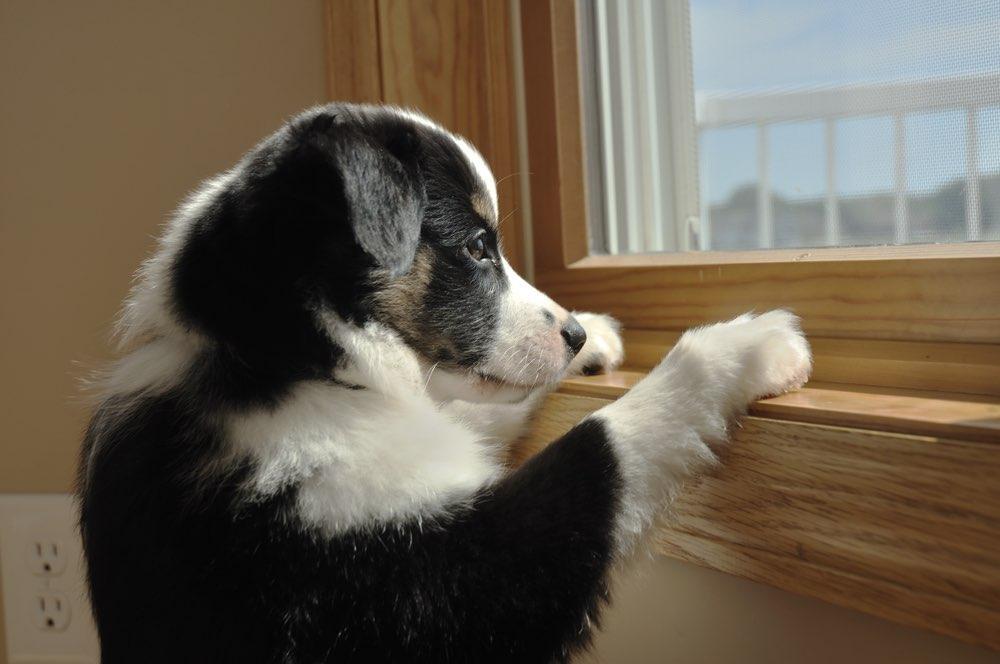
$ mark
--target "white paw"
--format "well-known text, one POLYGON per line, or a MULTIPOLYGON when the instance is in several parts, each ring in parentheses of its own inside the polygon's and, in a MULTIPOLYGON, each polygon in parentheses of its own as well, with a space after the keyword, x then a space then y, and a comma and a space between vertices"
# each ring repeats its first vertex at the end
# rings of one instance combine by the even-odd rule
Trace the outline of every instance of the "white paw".
POLYGON ((624 358, 623 344, 621 338, 620 325, 617 320, 608 315, 583 312, 573 312, 574 316, 587 333, 586 343, 567 369, 568 375, 592 374, 611 371, 620 366, 624 358))
POLYGON ((748 362, 748 368, 756 369, 748 376, 753 399, 773 396, 797 389, 803 386, 809 378, 812 368, 811 349, 802 331, 799 317, 788 311, 779 309, 767 312, 743 324, 759 337, 751 351, 755 361, 748 362))
POLYGON ((800 318, 785 310, 774 310, 760 315, 744 314, 731 321, 696 329, 685 333, 676 348, 680 354, 698 358, 719 383, 719 388, 730 394, 739 408, 756 399, 781 394, 800 387, 808 380, 812 366, 811 351, 800 326, 800 318))

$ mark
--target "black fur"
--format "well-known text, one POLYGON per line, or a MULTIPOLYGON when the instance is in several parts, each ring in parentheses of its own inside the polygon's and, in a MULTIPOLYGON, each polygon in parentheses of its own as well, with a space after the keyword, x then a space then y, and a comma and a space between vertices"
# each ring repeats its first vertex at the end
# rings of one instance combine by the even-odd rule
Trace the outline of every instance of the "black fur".
POLYGON ((235 400, 250 403, 273 400, 294 381, 331 376, 340 353, 316 326, 315 309, 325 306, 352 320, 363 319, 373 271, 381 269, 393 276, 408 267, 417 248, 425 199, 417 163, 418 155, 408 135, 414 129, 392 117, 367 114, 351 107, 333 107, 297 119, 257 147, 245 160, 234 179, 194 224, 172 269, 174 300, 178 317, 219 344, 212 360, 235 400), (390 144, 406 150, 395 155, 386 148, 390 144))
POLYGON ((248 467, 236 466, 198 487, 197 473, 223 443, 214 426, 191 415, 180 394, 144 401, 123 419, 99 412, 88 435, 87 449, 100 437, 100 451, 92 463, 81 506, 92 598, 105 662, 191 663, 440 662, 561 662, 590 639, 589 619, 596 621, 600 605, 607 597, 606 575, 611 559, 610 530, 620 486, 615 459, 600 421, 587 420, 445 523, 405 523, 328 538, 297 521, 294 486, 264 501, 248 501, 238 487, 248 467))
POLYGON ((586 421, 518 470, 438 522, 376 524, 331 538, 302 522, 296 512, 296 484, 266 498, 247 493, 245 480, 255 471, 251 458, 231 456, 221 423, 223 413, 278 406, 299 381, 335 381, 343 353, 316 324, 316 309, 327 308, 357 324, 376 318, 395 326, 418 349, 424 337, 448 339, 436 359, 471 367, 491 344, 498 295, 506 286, 502 272, 489 261, 473 262, 462 251, 470 235, 483 231, 497 253, 495 229, 471 208, 470 197, 480 185, 452 140, 444 134, 383 109, 334 105, 302 115, 254 150, 238 167, 238 174, 193 225, 171 269, 171 298, 177 319, 211 341, 176 387, 156 396, 112 395, 97 409, 86 436, 79 476, 81 520, 93 604, 105 662, 280 662, 290 664, 343 661, 560 661, 586 642, 602 601, 612 554, 612 525, 621 492, 619 470, 602 423, 586 421), (406 277, 419 250, 433 252, 433 271, 425 299, 404 322, 377 308, 377 290, 406 277))

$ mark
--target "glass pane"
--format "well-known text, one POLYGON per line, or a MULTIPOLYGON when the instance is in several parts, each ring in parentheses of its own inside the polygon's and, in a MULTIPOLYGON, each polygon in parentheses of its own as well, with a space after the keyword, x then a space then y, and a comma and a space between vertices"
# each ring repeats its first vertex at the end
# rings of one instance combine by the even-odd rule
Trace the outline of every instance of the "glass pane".
POLYGON ((690 0, 686 2, 593 0, 582 4, 588 160, 594 250, 614 253, 684 250, 726 250, 928 243, 1000 240, 1000 0, 690 0))

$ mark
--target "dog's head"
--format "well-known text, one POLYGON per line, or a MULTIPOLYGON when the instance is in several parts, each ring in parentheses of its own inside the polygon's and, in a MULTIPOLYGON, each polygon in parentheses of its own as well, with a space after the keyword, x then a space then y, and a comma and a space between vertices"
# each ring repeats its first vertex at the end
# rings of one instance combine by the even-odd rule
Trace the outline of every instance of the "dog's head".
POLYGON ((126 323, 134 331, 188 331, 203 338, 254 382, 335 377, 342 352, 323 325, 330 315, 355 327, 375 323, 392 329, 436 374, 445 391, 466 389, 486 393, 497 386, 528 387, 557 380, 586 339, 583 329, 567 312, 518 276, 503 258, 495 179, 482 157, 469 143, 414 113, 391 108, 335 104, 304 112, 251 151, 236 167, 207 184, 181 208, 126 310, 126 323))

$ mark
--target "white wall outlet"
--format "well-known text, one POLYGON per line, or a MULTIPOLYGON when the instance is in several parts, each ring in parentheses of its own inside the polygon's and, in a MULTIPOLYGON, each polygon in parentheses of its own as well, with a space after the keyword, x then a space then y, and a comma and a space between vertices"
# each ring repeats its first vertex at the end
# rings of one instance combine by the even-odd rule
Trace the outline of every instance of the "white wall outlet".
POLYGON ((82 547, 77 528, 77 512, 72 497, 65 494, 0 494, 0 572, 2 576, 3 602, 8 664, 56 664, 95 664, 99 661, 97 637, 85 588, 82 547))
POLYGON ((28 543, 26 554, 26 560, 29 568, 36 576, 56 576, 62 574, 66 568, 66 548, 65 543, 58 539, 38 538, 28 543))
POLYGON ((61 632, 69 627, 71 614, 71 603, 67 597, 61 593, 52 591, 44 591, 37 594, 35 600, 35 625, 41 632, 61 632))

